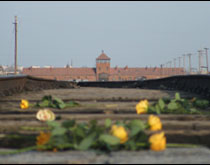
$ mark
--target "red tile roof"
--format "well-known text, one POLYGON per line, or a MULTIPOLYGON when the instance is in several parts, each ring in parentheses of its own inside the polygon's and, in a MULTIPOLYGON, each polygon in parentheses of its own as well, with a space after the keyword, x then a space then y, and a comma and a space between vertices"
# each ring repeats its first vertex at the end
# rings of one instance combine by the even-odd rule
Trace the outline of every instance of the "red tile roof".
POLYGON ((110 75, 121 75, 123 76, 127 75, 132 76, 138 76, 155 75, 168 75, 183 74, 184 72, 182 68, 178 68, 174 69, 170 68, 162 68, 164 69, 158 68, 110 68, 110 75))
POLYGON ((97 58, 95 59, 98 60, 110 60, 110 59, 103 51, 102 54, 97 58))
MULTIPOLYGON (((59 76, 60 81, 61 80, 65 80, 69 78, 66 78, 72 76, 72 77, 81 76, 87 76, 96 77, 96 68, 24 68, 22 73, 28 75, 35 76, 39 77, 52 78, 59 76)), ((177 69, 171 68, 130 68, 126 67, 122 68, 114 67, 116 68, 110 68, 110 77, 115 76, 124 76, 139 77, 156 78, 162 76, 168 76, 180 74, 180 75, 184 74, 184 72, 183 68, 175 68, 177 69)))
POLYGON ((40 76, 53 76, 57 75, 62 76, 94 76, 96 75, 95 68, 24 68, 23 70, 23 74, 33 75, 40 76))

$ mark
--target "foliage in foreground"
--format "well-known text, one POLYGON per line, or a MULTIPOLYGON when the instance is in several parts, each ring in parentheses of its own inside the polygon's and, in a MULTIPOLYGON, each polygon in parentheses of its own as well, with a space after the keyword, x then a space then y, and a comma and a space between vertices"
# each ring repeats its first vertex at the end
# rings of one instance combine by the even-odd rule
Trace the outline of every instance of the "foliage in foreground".
POLYGON ((74 120, 70 120, 60 123, 53 121, 46 123, 51 127, 51 132, 47 134, 46 132, 45 134, 41 133, 37 138, 37 146, 39 150, 51 150, 55 149, 64 150, 68 149, 73 150, 87 150, 89 149, 107 151, 114 151, 123 149, 128 150, 138 150, 149 147, 148 137, 145 133, 145 129, 149 128, 148 124, 144 123, 139 120, 134 120, 127 122, 126 121, 122 122, 117 122, 113 125, 111 119, 106 119, 104 125, 98 124, 96 120, 93 120, 88 123, 81 123, 77 124, 74 120), (122 141, 123 138, 127 140, 122 141), (120 130, 119 128, 125 128, 120 130), (127 136, 127 139, 124 137, 127 136))
MULTIPOLYGON (((210 102, 207 100, 194 98, 190 100, 181 98, 179 93, 176 93, 174 99, 170 99, 164 98, 159 99, 158 102, 155 103, 151 105, 147 104, 148 105, 143 108, 143 101, 141 101, 137 104, 136 109, 138 114, 144 113, 153 114, 202 114, 200 110, 205 110, 208 106, 209 108, 210 102), (141 104, 141 108, 140 106, 141 104)), ((144 101, 145 103, 145 100, 144 101)))
POLYGON ((75 107, 80 105, 77 102, 73 101, 66 102, 66 103, 61 99, 54 96, 48 95, 50 96, 44 96, 40 102, 37 102, 36 107, 44 108, 48 107, 53 108, 63 109, 67 107, 75 107))

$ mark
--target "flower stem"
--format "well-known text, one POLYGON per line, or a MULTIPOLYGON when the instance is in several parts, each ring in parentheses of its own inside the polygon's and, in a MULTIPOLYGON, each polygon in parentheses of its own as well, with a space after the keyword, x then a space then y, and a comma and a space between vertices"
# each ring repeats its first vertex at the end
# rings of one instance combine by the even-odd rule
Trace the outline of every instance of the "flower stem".
POLYGON ((136 145, 140 147, 144 147, 148 145, 149 144, 145 143, 141 142, 143 143, 136 143, 136 145))
POLYGON ((166 147, 172 147, 170 148, 175 147, 177 148, 178 147, 182 148, 181 147, 193 148, 195 148, 199 147, 199 145, 189 144, 180 144, 170 143, 166 145, 168 146, 166 147))

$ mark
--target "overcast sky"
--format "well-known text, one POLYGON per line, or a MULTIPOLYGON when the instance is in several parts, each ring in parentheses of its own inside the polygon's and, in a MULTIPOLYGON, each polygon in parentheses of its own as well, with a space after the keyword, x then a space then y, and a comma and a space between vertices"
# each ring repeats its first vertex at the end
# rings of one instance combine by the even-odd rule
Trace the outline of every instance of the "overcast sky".
POLYGON ((18 15, 18 64, 27 67, 34 65, 39 65, 41 66, 50 65, 58 67, 62 67, 73 60, 73 67, 95 67, 95 60, 100 54, 102 49, 111 59, 111 67, 117 66, 122 67, 126 66, 131 67, 159 66, 186 53, 194 53, 193 62, 195 67, 197 67, 197 50, 210 46, 210 2, 151 2, 128 2, 99 2, 52 2, 4 2, 0 1, 0 65, 14 65, 14 16, 18 15))

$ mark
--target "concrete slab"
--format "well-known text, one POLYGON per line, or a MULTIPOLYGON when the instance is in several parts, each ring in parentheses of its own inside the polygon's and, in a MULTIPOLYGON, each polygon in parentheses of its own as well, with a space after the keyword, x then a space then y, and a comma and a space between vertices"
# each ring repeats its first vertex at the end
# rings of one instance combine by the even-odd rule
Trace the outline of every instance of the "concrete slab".
POLYGON ((169 148, 164 151, 160 152, 150 151, 151 150, 145 151, 131 152, 123 151, 117 152, 113 152, 109 155, 101 154, 100 155, 95 152, 91 151, 85 151, 83 152, 77 151, 53 152, 39 152, 33 151, 14 155, 0 156, 0 164, 13 164, 11 163, 19 164, 35 164, 33 163, 42 164, 57 164, 59 163, 66 164, 121 164, 170 164, 210 164, 210 149, 203 147, 198 148, 169 148))

